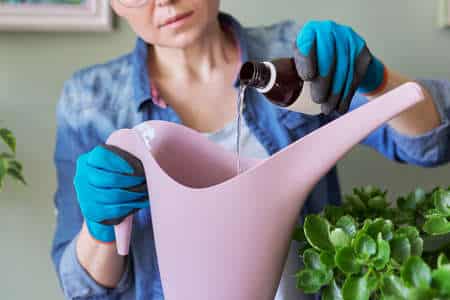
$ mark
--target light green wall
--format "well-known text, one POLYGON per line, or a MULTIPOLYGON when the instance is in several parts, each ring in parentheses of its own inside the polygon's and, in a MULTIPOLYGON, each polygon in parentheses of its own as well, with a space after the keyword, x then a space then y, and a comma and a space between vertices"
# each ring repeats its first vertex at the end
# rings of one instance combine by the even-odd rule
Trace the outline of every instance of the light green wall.
MULTIPOLYGON (((55 127, 55 107, 63 82, 72 72, 81 67, 110 59, 131 49, 133 45, 133 35, 125 24, 120 23, 115 32, 98 34, 90 33, 0 33, 0 118, 16 133, 18 141, 18 157, 24 162, 26 178, 30 184, 25 188, 7 181, 6 190, 0 194, 0 299, 62 299, 49 258, 49 248, 53 231, 54 217, 52 205, 52 198, 55 187, 55 175, 52 161, 55 127)), ((288 17, 304 21, 312 18, 331 19, 351 25, 366 38, 371 49, 390 66, 412 76, 437 77, 450 79, 450 30, 438 30, 435 25, 437 1, 409 0, 391 1, 387 0, 371 1, 352 0, 330 1, 280 0, 275 1, 261 0, 223 0, 223 9, 236 15, 244 24, 253 25, 268 24, 288 17)), ((387 187, 394 194, 406 192, 418 185, 429 187, 440 184, 450 184, 450 168, 446 166, 435 169, 424 170, 388 162, 372 151, 360 147, 351 152, 339 165, 343 187, 346 192, 353 186, 370 183, 387 187)))

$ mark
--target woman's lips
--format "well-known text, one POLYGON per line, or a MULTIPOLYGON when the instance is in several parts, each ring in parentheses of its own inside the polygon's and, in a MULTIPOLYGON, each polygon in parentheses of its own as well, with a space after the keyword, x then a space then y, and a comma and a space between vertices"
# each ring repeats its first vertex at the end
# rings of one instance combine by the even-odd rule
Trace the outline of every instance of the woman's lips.
POLYGON ((179 14, 164 21, 159 27, 160 28, 170 25, 173 25, 182 21, 190 17, 193 13, 193 11, 190 11, 185 13, 179 14))

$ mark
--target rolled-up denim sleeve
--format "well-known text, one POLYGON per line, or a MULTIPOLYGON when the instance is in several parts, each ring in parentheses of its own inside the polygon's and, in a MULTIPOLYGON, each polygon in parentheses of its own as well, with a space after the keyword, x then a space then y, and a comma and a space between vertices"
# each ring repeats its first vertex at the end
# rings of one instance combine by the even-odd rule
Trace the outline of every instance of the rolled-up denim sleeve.
POLYGON ((77 100, 77 92, 76 78, 66 81, 56 112, 57 124, 56 142, 54 156, 57 179, 57 189, 54 195, 54 203, 56 210, 56 226, 53 240, 51 256, 65 296, 70 299, 107 299, 117 299, 112 295, 118 295, 128 288, 130 284, 130 267, 127 268, 118 287, 114 289, 107 289, 96 283, 82 267, 78 261, 75 250, 76 238, 82 226, 83 218, 79 208, 73 183, 75 172, 76 161, 79 155, 91 149, 90 144, 95 144, 94 137, 90 138, 80 130, 77 118, 77 110, 74 104, 77 100))
MULTIPOLYGON (((441 124, 436 128, 422 135, 412 137, 400 133, 387 124, 382 126, 362 141, 362 144, 373 148, 389 159, 402 163, 406 163, 426 167, 432 167, 441 165, 450 161, 450 82, 445 80, 434 80, 420 79, 416 81, 430 93, 441 118, 441 124)), ((357 94, 352 102, 351 109, 355 109, 368 101, 364 96, 357 94)))

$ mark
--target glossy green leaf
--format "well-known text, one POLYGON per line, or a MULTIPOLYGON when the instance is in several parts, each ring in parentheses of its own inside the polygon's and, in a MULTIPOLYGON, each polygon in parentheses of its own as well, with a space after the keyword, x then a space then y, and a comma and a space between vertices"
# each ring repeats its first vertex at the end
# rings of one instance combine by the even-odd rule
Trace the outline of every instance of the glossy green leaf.
POLYGON ((16 141, 14 136, 11 131, 5 128, 0 128, 0 140, 4 140, 3 141, 10 149, 14 154, 16 150, 16 141))
POLYGON ((406 197, 401 197, 397 200, 397 204, 401 211, 402 210, 415 210, 417 207, 419 205, 425 201, 426 194, 424 190, 420 188, 419 188, 414 191, 416 192, 411 193, 406 197))
POLYGON ((305 219, 304 226, 304 230, 306 238, 311 245, 315 248, 319 250, 330 251, 334 251, 334 247, 330 240, 330 227, 328 221, 322 217, 315 215, 308 215, 305 219))
POLYGON ((440 299, 435 297, 436 295, 436 291, 430 288, 411 288, 410 290, 409 288, 408 300, 442 300, 440 299))
POLYGON ((367 185, 363 187, 362 186, 361 192, 369 196, 370 197, 381 194, 381 190, 378 188, 372 185, 367 185))
POLYGON ((405 236, 401 236, 399 237, 394 237, 390 242, 391 254, 392 258, 396 260, 399 264, 401 264, 409 258, 411 254, 411 246, 409 241, 407 237, 405 236))
POLYGON ((351 240, 350 236, 342 229, 341 228, 337 228, 333 230, 330 235, 330 239, 335 248, 341 248, 349 245, 351 240))
POLYGON ((423 226, 423 230, 427 233, 433 235, 439 235, 443 234, 450 233, 450 224, 447 220, 446 217, 440 216, 432 216, 431 218, 427 219, 427 220, 423 226))
POLYGON ((367 226, 367 230, 366 231, 373 239, 377 239, 379 233, 381 233, 384 239, 388 240, 392 239, 393 233, 392 234, 393 229, 393 225, 392 221, 379 218, 377 219, 376 219, 367 226))
POLYGON ((432 272, 432 287, 433 287, 438 290, 441 294, 446 296, 450 296, 450 266, 446 265, 437 269, 432 272))
POLYGON ((320 255, 320 260, 322 264, 326 266, 327 269, 333 269, 336 265, 334 255, 334 253, 326 252, 322 252, 320 255))
POLYGON ((408 289, 399 277, 396 276, 391 274, 384 277, 383 278, 382 282, 381 291, 384 297, 388 297, 389 299, 404 300, 408 300, 409 291, 408 289))
POLYGON ((354 252, 352 247, 348 246, 337 250, 335 258, 336 266, 343 272, 347 274, 358 273, 361 271, 361 265, 354 252))
POLYGON ((13 169, 19 171, 19 172, 23 170, 22 164, 16 160, 12 159, 10 161, 9 159, 9 164, 8 168, 11 169, 13 169))
POLYGON ((333 280, 330 285, 326 287, 323 291, 321 299, 324 300, 343 300, 342 292, 341 290, 337 285, 335 281, 333 280))
POLYGON ((401 272, 401 277, 406 284, 411 287, 418 288, 423 288, 425 289, 429 287, 431 282, 431 269, 420 257, 416 256, 410 256, 406 261, 402 267, 401 272))
POLYGON ((388 241, 383 240, 381 233, 379 233, 377 240, 377 251, 376 255, 373 259, 372 262, 376 270, 380 270, 384 268, 389 261, 390 259, 390 246, 388 241))
POLYGON ((423 252, 423 240, 421 237, 417 237, 414 239, 410 240, 411 250, 411 255, 414 256, 421 256, 423 252))
POLYGON ((343 229, 347 234, 351 237, 355 236, 357 229, 356 221, 350 216, 346 215, 347 216, 342 216, 336 223, 336 227, 343 229))
POLYGON ((24 177, 23 178, 22 172, 16 169, 10 168, 9 168, 7 172, 8 175, 15 180, 20 182, 24 184, 27 184, 24 177))
POLYGON ((343 207, 339 206, 329 205, 325 207, 324 212, 324 217, 332 224, 336 224, 337 221, 344 215, 344 211, 343 207))
POLYGON ((2 159, 13 160, 15 156, 13 154, 4 152, 2 153, 0 153, 0 160, 2 159))
POLYGON ((377 289, 379 284, 379 281, 375 273, 369 273, 370 274, 366 275, 367 277, 367 286, 370 293, 371 293, 377 289))
POLYGON ((306 236, 305 238, 303 227, 301 227, 297 226, 294 230, 292 237, 292 239, 296 241, 301 243, 306 241, 306 236))
POLYGON ((357 196, 355 195, 346 195, 344 198, 344 202, 349 206, 350 206, 352 210, 357 211, 365 211, 367 208, 366 204, 357 196))
POLYGON ((442 190, 444 189, 439 189, 433 193, 433 202, 435 206, 435 207, 442 215, 446 216, 450 216, 450 191, 442 190))
POLYGON ((357 236, 354 241, 353 247, 355 252, 357 256, 365 260, 366 260, 371 256, 376 254, 377 246, 375 240, 367 234, 360 234, 362 235, 357 235, 357 236))
POLYGON ((326 266, 323 265, 320 260, 320 255, 316 250, 312 249, 307 249, 303 254, 303 260, 305 268, 307 268, 317 270, 325 270, 326 266))
POLYGON ((440 253, 437 260, 437 264, 438 268, 440 268, 444 266, 444 265, 448 265, 450 262, 446 255, 444 253, 440 253))
POLYGON ((410 239, 410 240, 415 238, 419 236, 420 235, 418 230, 416 227, 410 226, 405 226, 400 228, 396 231, 396 235, 404 235, 410 239))
POLYGON ((3 182, 6 176, 8 169, 8 160, 6 159, 0 159, 0 190, 1 190, 3 186, 3 182))
POLYGON ((370 199, 374 198, 378 196, 385 198, 387 191, 382 191, 378 188, 371 185, 368 185, 361 188, 354 188, 353 190, 353 194, 358 196, 364 203, 368 203, 370 199))
POLYGON ((296 275, 297 279, 297 287, 303 290, 306 294, 313 293, 317 293, 321 287, 331 281, 332 277, 332 272, 326 272, 321 270, 306 269, 302 270, 296 275))
POLYGON ((422 255, 423 247, 423 241, 421 237, 417 228, 412 226, 404 226, 396 231, 396 236, 403 236, 408 238, 410 244, 411 250, 410 256, 420 256, 422 255))
POLYGON ((328 284, 332 279, 333 274, 332 267, 328 267, 327 263, 323 263, 321 257, 317 251, 313 249, 307 249, 303 255, 303 259, 305 267, 304 270, 308 270, 319 271, 319 273, 315 272, 308 272, 300 276, 300 280, 303 282, 311 282, 309 288, 315 289, 317 283, 321 286, 328 284), (319 276, 318 278, 312 279, 309 278, 310 275, 319 276))
POLYGON ((414 211, 408 210, 396 210, 392 212, 391 211, 392 215, 390 218, 391 218, 393 222, 394 223, 399 225, 400 224, 409 224, 415 222, 415 215, 414 211))
POLYGON ((380 196, 377 196, 373 197, 368 200, 368 206, 370 209, 377 210, 381 210, 387 207, 388 205, 388 203, 384 197, 380 196))
POLYGON ((439 187, 428 193, 420 188, 399 200, 398 207, 390 206, 385 191, 369 186, 357 189, 344 201, 344 206, 326 208, 322 217, 316 215, 308 221, 309 230, 305 230, 306 241, 314 247, 306 251, 304 273, 299 278, 310 292, 322 290, 322 299, 336 299, 421 300, 437 300, 450 299, 450 263, 445 255, 450 247, 450 223, 447 219, 450 215, 450 201, 447 197, 450 191, 439 187), (315 234, 322 231, 321 235, 315 234), (433 270, 429 267, 438 268, 433 270))
POLYGON ((404 210, 414 210, 416 207, 416 202, 412 199, 408 197, 399 197, 397 200, 397 205, 399 209, 404 210))
POLYGON ((345 281, 342 290, 344 300, 368 300, 370 296, 370 292, 368 288, 368 282, 366 276, 349 276, 345 281))

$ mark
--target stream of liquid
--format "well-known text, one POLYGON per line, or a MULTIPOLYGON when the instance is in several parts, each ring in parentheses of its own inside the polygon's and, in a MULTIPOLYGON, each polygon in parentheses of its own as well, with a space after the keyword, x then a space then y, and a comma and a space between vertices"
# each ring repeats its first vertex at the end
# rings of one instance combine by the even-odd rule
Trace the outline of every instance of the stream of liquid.
POLYGON ((238 97, 237 102, 237 121, 236 127, 237 125, 236 144, 237 164, 237 174, 241 173, 240 156, 240 142, 241 124, 242 110, 245 93, 247 86, 245 85, 240 85, 238 97))

